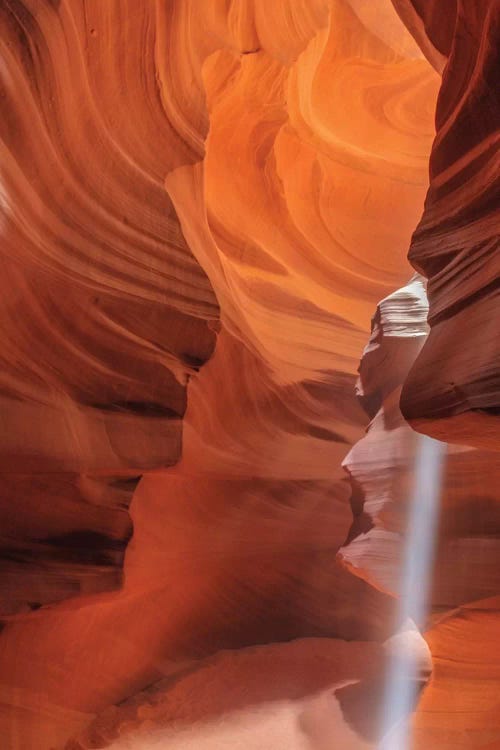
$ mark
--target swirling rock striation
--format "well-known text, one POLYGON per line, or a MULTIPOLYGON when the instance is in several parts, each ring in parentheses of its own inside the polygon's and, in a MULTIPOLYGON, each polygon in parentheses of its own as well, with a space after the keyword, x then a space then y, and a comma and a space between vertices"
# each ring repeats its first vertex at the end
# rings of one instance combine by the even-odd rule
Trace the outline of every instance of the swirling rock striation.
POLYGON ((82 593, 93 593, 120 587, 124 550, 131 535, 131 523, 126 511, 139 476, 144 470, 175 463, 180 456, 182 420, 186 407, 186 381, 213 352, 215 335, 207 323, 218 317, 218 305, 206 276, 190 253, 162 181, 179 142, 161 104, 154 67, 141 68, 132 63, 141 50, 154 51, 155 33, 147 21, 153 7, 122 17, 117 6, 101 6, 99 35, 92 24, 99 7, 91 3, 9 2, 0 7, 2 71, 1 172, 2 293, 1 298, 0 404, 2 419, 0 469, 2 473, 1 614, 11 615, 82 593), (128 61, 119 51, 123 46, 128 50, 128 61))
POLYGON ((500 442, 498 411, 500 404, 500 329, 498 325, 500 310, 499 208, 500 202, 499 145, 500 98, 498 92, 500 2, 462 0, 456 3, 430 3, 428 9, 423 3, 394 0, 405 14, 411 3, 428 39, 440 48, 446 59, 436 113, 436 136, 430 160, 430 185, 422 218, 413 236, 409 257, 413 265, 428 278, 430 335, 402 391, 402 413, 416 428, 441 439, 498 449, 500 442))
MULTIPOLYGON (((363 404, 372 418, 366 434, 351 450, 343 462, 353 489, 351 500, 354 518, 346 546, 342 548, 341 555, 363 578, 388 591, 398 595, 413 488, 416 479, 415 464, 420 438, 403 419, 399 407, 401 387, 428 336, 426 291, 423 277, 415 276, 408 285, 390 295, 379 304, 372 320, 372 335, 361 360, 357 390, 363 404)), ((500 564, 500 499, 496 478, 500 476, 500 461, 496 452, 450 444, 446 446, 440 500, 440 512, 429 606, 435 612, 500 593, 497 571, 500 564), (484 476, 490 477, 491 481, 484 483, 484 476)))
MULTIPOLYGON (((250 737, 241 703, 281 703, 262 718, 276 742, 321 745, 328 731, 358 749, 373 746, 373 730, 361 721, 380 701, 381 683, 372 680, 369 666, 394 628, 394 574, 404 521, 404 503, 394 508, 415 438, 398 411, 398 389, 427 332, 422 280, 387 298, 408 276, 405 253, 425 195, 438 78, 387 0, 263 0, 136 2, 5 0, 0 9, 6 116, 1 124, 4 298, 2 407, 7 434, 2 446, 9 504, 24 494, 26 514, 7 529, 20 590, 10 588, 0 646, 1 698, 0 729, 14 750, 60 746, 105 710, 105 737, 83 736, 81 743, 135 742, 149 720, 161 731, 197 706, 215 717, 232 698, 231 741, 250 737), (361 436, 365 418, 354 397, 355 374, 372 310, 382 297, 375 335, 361 367, 363 402, 376 420, 348 462, 375 532, 353 522, 340 460, 361 436), (210 653, 301 637, 306 641, 223 655, 210 662, 210 653), (385 454, 370 464, 364 452, 378 433, 385 454), (285 707, 270 685, 269 672, 280 674, 285 692, 285 707), (208 669, 216 687, 208 697, 203 683, 208 669), (364 532, 376 554, 366 554, 360 537, 364 532), (252 689, 235 689, 239 673, 252 689), (378 545, 377 529, 392 545, 378 545), (309 694, 327 687, 316 703, 309 694), (388 503, 389 519, 377 512, 388 503), (303 663, 301 676, 289 663, 303 663)), ((495 591, 496 542, 482 526, 470 531, 474 497, 466 486, 450 493, 451 545, 441 544, 452 567, 467 545, 480 552, 477 577, 467 576, 450 593, 448 573, 434 599, 444 609, 495 591)), ((454 33, 435 34, 438 4, 429 3, 421 24, 417 3, 408 24, 437 71, 448 58, 454 33)), ((455 468, 461 483, 476 459, 460 449, 455 468)), ((494 525, 497 507, 488 493, 483 506, 494 525)), ((202 734, 192 741, 219 742, 221 736, 202 734)))
MULTIPOLYGON (((429 586, 428 616, 418 624, 427 629, 425 636, 433 657, 433 676, 420 701, 412 722, 412 741, 415 748, 464 748, 495 747, 500 740, 497 700, 500 676, 494 634, 499 625, 500 505, 498 452, 448 444, 444 452, 439 519, 433 553, 432 577, 429 586)), ((402 417, 399 407, 401 384, 425 343, 428 332, 425 280, 416 275, 410 283, 381 302, 372 320, 372 335, 361 360, 358 392, 363 404, 372 417, 367 433, 351 450, 344 462, 352 487, 351 503, 354 519, 348 538, 338 554, 354 573, 377 588, 399 595, 402 581, 401 575, 406 553, 410 504, 412 500, 419 438, 402 417)), ((414 581, 415 586, 426 586, 426 581, 414 581)))
MULTIPOLYGON (((105 485, 179 460, 187 381, 212 354, 220 301, 223 322, 215 359, 193 388, 185 433, 182 471, 221 477, 331 481, 331 470, 359 434, 363 418, 351 396, 354 369, 369 307, 403 275, 404 259, 396 250, 405 246, 426 186, 426 161, 432 132, 432 101, 438 82, 388 5, 379 2, 379 19, 358 2, 277 3, 270 14, 262 3, 177 2, 143 6, 129 0, 121 6, 75 0, 63 3, 8 0, 1 7, 3 69, 2 168, 2 268, 6 291, 2 298, 2 411, 4 427, 0 465, 22 486, 32 472, 46 476, 44 494, 59 493, 59 477, 50 491, 48 475, 61 474, 76 487, 98 475, 105 485), (348 98, 358 126, 335 104, 348 98), (397 203, 398 222, 380 221, 397 203), (315 196, 308 209, 304 194, 315 196), (356 219, 361 204, 365 221, 356 219)), ((107 569, 98 583, 99 555, 115 543, 123 549, 131 527, 109 507, 99 522, 91 519, 86 496, 72 490, 75 518, 67 533, 77 534, 87 561, 71 586, 39 567, 39 594, 5 607, 12 613, 79 592, 100 591, 112 584, 107 569), (83 584, 87 563, 94 570, 83 584)), ((20 525, 5 542, 7 555, 45 540, 32 559, 69 558, 54 518, 31 539, 20 525)), ((16 575, 32 575, 32 563, 18 554, 16 575)), ((339 471, 330 488, 339 501, 345 496, 339 471)), ((118 583, 121 556, 112 556, 118 583)), ((100 504, 114 506, 114 489, 100 504)))

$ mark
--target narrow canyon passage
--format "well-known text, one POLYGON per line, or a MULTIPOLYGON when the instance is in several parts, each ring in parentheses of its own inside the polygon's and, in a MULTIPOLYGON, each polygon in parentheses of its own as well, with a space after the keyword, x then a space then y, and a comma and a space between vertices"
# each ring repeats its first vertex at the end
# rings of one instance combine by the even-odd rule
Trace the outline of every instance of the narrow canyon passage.
POLYGON ((498 99, 499 0, 32 0, 0 0, 1 91, 0 146, 1 319, 0 458, 0 750, 221 750, 226 747, 250 750, 492 750, 500 748, 500 518, 498 414, 500 388, 498 99))

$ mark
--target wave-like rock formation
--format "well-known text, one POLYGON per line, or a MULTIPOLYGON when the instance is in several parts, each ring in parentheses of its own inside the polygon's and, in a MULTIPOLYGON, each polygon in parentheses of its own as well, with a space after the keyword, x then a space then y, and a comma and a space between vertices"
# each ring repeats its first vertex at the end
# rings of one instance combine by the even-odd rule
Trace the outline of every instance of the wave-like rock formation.
MULTIPOLYGON (((103 476, 115 479, 175 463, 180 457, 181 422, 186 406, 186 382, 213 351, 218 297, 224 321, 213 365, 193 388, 184 444, 185 471, 234 476, 330 480, 348 445, 358 437, 362 419, 349 393, 370 307, 402 277, 403 254, 425 190, 436 79, 389 7, 378 22, 362 4, 316 2, 312 7, 282 1, 266 15, 260 5, 176 2, 165 8, 139 4, 58 3, 8 0, 1 5, 4 107, 2 134, 3 277, 2 468, 21 483, 32 474, 65 473, 74 485, 103 476), (397 201, 398 222, 389 220, 397 201)), ((102 555, 129 535, 110 510, 102 521, 85 521, 88 498, 75 490, 82 518, 66 531, 76 534, 85 523, 90 536, 81 538, 83 556, 102 555)), ((28 582, 23 604, 4 604, 6 613, 62 598, 68 588, 40 578, 38 595, 28 582)), ((22 547, 58 536, 50 524, 30 539, 20 527, 13 544, 22 547)), ((107 572, 102 580, 74 582, 73 593, 106 588, 107 572)), ((64 553, 45 541, 47 562, 64 553)), ((16 560, 19 576, 30 560, 16 560)), ((112 491, 102 502, 113 507, 112 491)))
POLYGON ((218 305, 208 279, 188 248, 162 181, 179 143, 162 106, 153 71, 137 64, 139 54, 153 54, 155 32, 126 34, 122 25, 135 23, 108 4, 102 7, 102 42, 97 39, 89 3, 9 2, 1 2, 2 116, 0 121, 2 234, 1 354, 0 399, 2 434, 0 453, 2 498, 0 615, 14 615, 73 595, 114 589, 120 584, 124 549, 132 529, 126 510, 142 470, 174 464, 180 458, 182 418, 186 408, 186 387, 189 376, 212 354, 215 338, 209 322, 218 318, 218 305), (122 32, 126 38, 128 65, 121 49, 122 32))
MULTIPOLYGON (((500 684, 495 633, 500 625, 500 578, 500 496, 498 490, 500 471, 500 453, 448 443, 444 452, 439 514, 436 537, 432 542, 433 570, 428 603, 430 617, 419 625, 432 624, 425 636, 433 657, 434 673, 430 685, 424 693, 412 723, 414 748, 488 748, 487 740, 493 740, 492 748, 500 739, 496 697, 500 684)), ((415 466, 420 438, 403 419, 399 406, 401 386, 428 338, 426 282, 417 274, 406 286, 381 301, 372 320, 372 335, 361 360, 357 390, 362 403, 372 418, 365 437, 353 447, 344 462, 353 490, 351 499, 354 521, 346 544, 339 553, 355 573, 376 587, 399 595, 407 550, 408 527, 416 473, 415 466)), ((414 586, 425 586, 427 581, 414 581, 414 586)))
MULTIPOLYGON (((329 747, 332 738, 350 748, 377 747, 389 644, 324 639, 296 641, 288 646, 270 646, 224 654, 204 662, 187 663, 183 673, 155 684, 125 703, 107 709, 66 747, 73 750, 98 746, 114 748, 160 746, 217 748, 223 742, 259 748, 271 743, 278 748, 329 747)), ((497 454, 449 444, 445 459, 440 526, 436 543, 435 570, 429 605, 435 622, 426 635, 434 658, 434 677, 415 714, 412 729, 416 748, 484 747, 477 742, 499 735, 495 702, 500 678, 496 664, 491 662, 499 619, 497 570, 500 556, 499 500, 494 479, 482 499, 474 482, 478 464, 494 478, 500 473, 497 454)), ((354 522, 339 557, 355 575, 378 590, 398 595, 411 490, 418 437, 403 420, 397 406, 402 381, 428 334, 425 283, 417 276, 406 286, 381 302, 372 320, 372 336, 361 361, 358 395, 373 417, 366 436, 351 451, 344 464, 351 478, 354 522), (384 363, 392 378, 380 379, 380 364, 384 363)), ((415 632, 408 641, 403 635, 399 646, 416 657, 423 679, 428 669, 425 648, 415 632)), ((327 621, 333 624, 342 608, 337 582, 330 580, 327 585, 338 588, 328 611, 326 590, 320 598, 327 621)), ((262 560, 264 553, 254 546, 264 543, 263 526, 256 535, 245 525, 245 532, 255 540, 252 549, 262 560)), ((304 612, 304 599, 315 591, 316 582, 311 580, 295 600, 304 612)), ((371 608, 349 584, 350 592, 362 607, 365 622, 371 608)), ((209 517, 189 503, 190 511, 206 529, 209 517)), ((240 591, 244 580, 255 581, 255 573, 248 567, 234 589, 240 591)), ((273 539, 284 541, 284 526, 278 534, 275 517, 273 539)), ((362 640, 350 622, 346 632, 362 640)), ((262 499, 263 488, 251 484, 253 491, 262 499)), ((221 526, 217 521, 220 541, 228 538, 221 526)), ((262 602, 265 583, 261 580, 258 592, 262 602)), ((158 521, 162 513, 157 509, 150 516, 158 521)), ((258 636, 258 623, 253 623, 254 633, 258 636)), ((225 559, 220 570, 228 570, 225 559)), ((227 613, 219 612, 225 622, 227 613)))
MULTIPOLYGON (((397 633, 397 578, 417 439, 397 406, 404 378, 402 409, 420 428, 426 418, 418 399, 437 383, 422 366, 426 353, 439 354, 438 327, 456 344, 447 323, 460 314, 453 293, 482 308, 476 324, 496 298, 475 265, 495 270, 486 201, 476 215, 463 176, 484 195, 493 152, 481 138, 472 162, 439 146, 466 79, 471 81, 469 108, 482 108, 475 68, 464 74, 458 59, 470 23, 481 53, 465 56, 486 71, 497 8, 473 18, 471 2, 451 3, 445 17, 438 3, 380 0, 169 0, 165 2, 70 0, 4 0, 0 5, 2 276, 0 503, 0 731, 8 750, 143 746, 220 748, 221 743, 322 750, 334 738, 345 748, 365 750, 377 742, 387 657, 394 647, 417 654, 423 681, 429 674, 428 649, 416 630, 397 633), (444 74, 427 206, 412 247, 434 248, 450 273, 445 283, 453 292, 448 313, 436 261, 410 257, 429 280, 431 334, 427 338, 427 300, 420 276, 394 295, 410 274, 405 255, 425 198, 440 72, 444 74), (442 251, 452 236, 470 249, 485 241, 469 266, 442 251), (356 371, 373 310, 382 298, 360 369, 359 401, 373 419, 365 438, 366 416, 355 398, 356 371), (459 192, 437 208, 438 174, 459 192), (454 201, 466 203, 456 223, 454 201)), ((491 636, 497 616, 495 598, 471 608, 470 602, 499 594, 495 574, 498 558, 498 496, 477 477, 499 467, 490 451, 449 446, 432 603, 436 622, 427 636, 436 661, 435 674, 414 721, 420 747, 478 747, 498 740, 492 704, 483 718, 453 720, 499 682, 486 665, 472 687, 466 663, 450 668, 450 654, 469 637, 491 636), (432 710, 446 712, 453 729, 435 725, 432 710), (449 691, 462 691, 463 702, 445 702, 449 691)), ((450 424, 446 403, 432 397, 432 425, 450 424)), ((494 355, 482 349, 482 366, 492 393, 494 355)), ((483 412, 482 391, 473 372, 477 404, 483 412)), ((490 322, 479 345, 494 332, 490 322)), ((470 392, 459 380, 456 393, 470 392)), ((486 662, 484 648, 473 659, 486 662)))
POLYGON ((500 405, 500 248, 499 244, 500 160, 500 98, 498 94, 500 3, 496 0, 464 0, 448 3, 394 0, 404 19, 412 5, 413 23, 446 58, 436 112, 436 136, 430 160, 430 186, 422 218, 413 236, 409 256, 411 263, 428 278, 430 336, 405 384, 402 400, 403 415, 418 429, 439 438, 498 450, 500 443, 498 412, 500 405))
MULTIPOLYGON (((357 389, 363 404, 372 418, 365 437, 352 448, 344 461, 353 489, 351 500, 354 519, 347 544, 342 551, 343 558, 376 586, 397 594, 406 545, 405 539, 415 474, 415 466, 420 439, 403 418, 399 406, 401 386, 426 340, 428 333, 427 316, 428 306, 424 280, 417 274, 408 285, 390 295, 379 304, 372 322, 372 335, 362 357, 357 389)), ((500 475, 500 453, 464 446, 448 444, 444 456, 437 538, 435 542, 435 565, 429 604, 434 611, 446 610, 468 602, 500 594, 500 502, 497 480, 500 475), (491 481, 483 482, 486 475, 491 481)))

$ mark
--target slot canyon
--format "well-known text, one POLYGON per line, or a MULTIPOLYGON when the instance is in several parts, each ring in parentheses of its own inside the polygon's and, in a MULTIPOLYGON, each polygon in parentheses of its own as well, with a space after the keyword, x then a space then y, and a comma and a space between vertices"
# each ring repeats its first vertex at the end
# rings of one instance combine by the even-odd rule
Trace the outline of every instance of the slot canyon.
POLYGON ((500 750, 500 0, 0 0, 0 342, 0 750, 500 750))

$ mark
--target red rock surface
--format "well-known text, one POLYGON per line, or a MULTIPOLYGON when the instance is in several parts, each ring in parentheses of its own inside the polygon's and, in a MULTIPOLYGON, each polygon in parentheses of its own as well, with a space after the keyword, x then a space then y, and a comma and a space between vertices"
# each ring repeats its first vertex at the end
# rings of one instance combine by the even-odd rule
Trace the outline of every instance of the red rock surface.
MULTIPOLYGON (((500 495, 498 489, 500 470, 500 453, 448 443, 445 454, 440 502, 440 514, 435 544, 432 580, 429 595, 430 618, 425 636, 433 657, 433 676, 420 701, 412 723, 413 746, 418 750, 499 747, 498 694, 500 683, 498 643, 500 578, 500 495)), ((416 275, 409 284, 380 303, 372 321, 372 334, 360 364, 360 376, 357 388, 365 408, 374 415, 365 437, 354 446, 344 461, 353 489, 351 501, 354 519, 347 543, 339 553, 357 574, 377 587, 399 594, 408 530, 409 507, 415 475, 415 460, 419 438, 404 420, 399 409, 400 385, 427 340, 425 282, 416 275), (384 368, 392 377, 381 378, 384 368)))
POLYGON ((498 592, 499 516, 496 396, 498 388, 493 181, 497 113, 490 73, 498 3, 367 0, 170 0, 162 2, 79 0, 5 0, 0 5, 1 87, 0 108, 2 277, 0 495, 0 734, 7 750, 107 747, 259 748, 375 748, 390 644, 418 655, 420 685, 429 676, 428 649, 416 630, 397 636, 398 580, 417 439, 398 407, 416 427, 449 441, 427 638, 437 668, 413 721, 418 748, 486 748, 500 741, 493 694, 498 692, 494 639, 496 599, 498 592), (429 158, 431 183, 422 219, 412 240, 409 260, 428 278, 430 335, 426 325, 427 301, 422 278, 396 292, 411 274, 405 255, 428 188, 429 158), (357 402, 356 372, 372 314, 381 299, 369 345, 361 360, 357 402), (437 98, 437 136, 431 154, 437 98))
MULTIPOLYGON (((378 643, 319 639, 305 639, 286 644, 276 644, 232 652, 227 651, 188 670, 175 681, 159 683, 131 700, 102 714, 78 739, 68 743, 66 750, 81 750, 101 746, 118 750, 126 748, 206 748, 213 750, 225 746, 258 750, 264 747, 298 750, 325 749, 331 746, 332 738, 348 750, 360 750, 374 746, 377 737, 378 695, 383 686, 380 674, 383 670, 383 650, 378 643)), ((426 669, 426 649, 419 653, 422 669, 426 669)))
MULTIPOLYGON (((428 307, 424 281, 417 274, 408 285, 390 295, 380 303, 372 322, 372 335, 363 353, 357 390, 365 407, 373 416, 365 437, 355 444, 342 463, 349 475, 353 490, 351 500, 354 518, 347 545, 340 551, 343 558, 376 586, 398 594, 413 485, 415 481, 415 464, 420 438, 404 420, 399 408, 401 385, 426 341, 428 328, 426 322, 428 307)), ((437 611, 500 593, 500 498, 497 481, 500 476, 500 453, 448 443, 445 451, 432 588, 429 605, 437 611)))
MULTIPOLYGON (((500 98, 498 94, 500 3, 486 0, 461 0, 455 7, 443 8, 448 4, 429 3, 423 15, 427 36, 441 47, 447 58, 436 110, 436 136, 430 160, 430 186, 422 218, 413 236, 409 256, 411 263, 428 278, 430 336, 406 382, 402 398, 403 414, 417 429, 441 439, 498 449, 500 442, 498 411, 500 404, 500 330, 498 323, 500 304, 499 201, 500 192, 499 149, 500 98), (464 330, 474 343, 473 353, 461 336, 464 330)), ((424 3, 414 2, 417 12, 424 3)))
POLYGON ((500 663, 498 647, 498 635, 500 624, 500 599, 496 597, 462 607, 445 618, 431 629, 426 636, 433 655, 434 671, 430 685, 424 693, 414 720, 414 737, 416 750, 432 747, 444 750, 477 748, 481 750, 493 750, 499 746, 500 732, 500 715, 498 709, 498 700, 500 684, 500 663))

